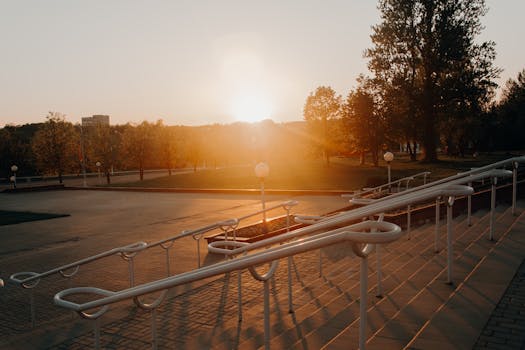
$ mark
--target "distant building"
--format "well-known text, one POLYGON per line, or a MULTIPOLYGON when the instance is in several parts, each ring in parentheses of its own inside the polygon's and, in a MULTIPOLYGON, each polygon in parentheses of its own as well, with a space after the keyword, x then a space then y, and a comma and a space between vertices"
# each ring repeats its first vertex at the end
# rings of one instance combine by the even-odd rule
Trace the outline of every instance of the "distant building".
POLYGON ((106 125, 110 125, 109 116, 107 115, 94 115, 91 117, 83 117, 81 118, 82 126, 87 126, 106 125))

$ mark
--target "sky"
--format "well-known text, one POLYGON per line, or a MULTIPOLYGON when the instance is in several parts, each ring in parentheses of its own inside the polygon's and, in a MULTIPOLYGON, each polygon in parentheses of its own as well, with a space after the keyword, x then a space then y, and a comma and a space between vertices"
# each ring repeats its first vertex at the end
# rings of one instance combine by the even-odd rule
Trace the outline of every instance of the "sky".
MULTIPOLYGON (((64 113, 68 121, 76 123, 83 117, 99 114, 110 115, 112 124, 136 123, 161 119, 168 125, 198 125, 270 118, 277 122, 301 120, 305 98, 319 86, 328 85, 345 97, 354 86, 359 73, 368 73, 363 53, 370 45, 371 26, 379 22, 379 13, 374 0, 269 0, 263 1, 241 0, 86 0, 0 0, 0 126, 44 121, 48 111, 64 113)), ((486 28, 479 40, 495 40, 497 53, 495 64, 504 70, 498 83, 502 84, 525 68, 525 28, 522 24, 525 0, 486 0, 490 12, 482 20, 486 28)))

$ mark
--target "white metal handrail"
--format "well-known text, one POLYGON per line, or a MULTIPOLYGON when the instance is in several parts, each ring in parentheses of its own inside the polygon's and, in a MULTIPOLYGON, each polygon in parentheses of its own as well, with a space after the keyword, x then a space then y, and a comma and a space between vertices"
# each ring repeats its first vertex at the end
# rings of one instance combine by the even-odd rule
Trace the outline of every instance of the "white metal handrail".
POLYGON ((111 249, 47 271, 41 273, 33 272, 21 272, 15 273, 10 276, 10 281, 30 291, 30 314, 32 327, 34 327, 36 322, 33 288, 37 286, 41 279, 58 273, 65 278, 72 278, 79 270, 80 266, 114 255, 118 255, 128 262, 129 278, 130 286, 134 286, 134 257, 140 252, 156 246, 160 246, 166 251, 166 259, 167 275, 170 276, 170 267, 169 250, 175 241, 185 237, 192 236, 195 240, 197 244, 197 251, 198 267, 200 268, 200 240, 204 234, 216 229, 221 229, 226 232, 231 229, 235 230, 240 221, 278 208, 286 209, 288 217, 292 207, 299 203, 294 200, 289 200, 273 206, 236 218, 218 222, 199 228, 192 230, 186 230, 179 234, 152 243, 148 243, 140 241, 129 245, 111 249), (67 270, 74 270, 68 273, 67 270))
MULTIPOLYGON (((473 175, 485 172, 499 168, 508 166, 512 166, 513 170, 513 186, 515 189, 516 185, 517 170, 520 163, 525 163, 525 156, 520 156, 507 159, 481 167, 472 169, 469 171, 463 172, 438 180, 422 185, 408 189, 402 192, 393 194, 387 197, 393 197, 400 196, 427 188, 448 183, 452 181, 473 175)), ((516 193, 513 193, 513 204, 512 209, 513 213, 515 212, 516 200, 516 193)), ((384 198, 379 198, 380 200, 384 198)))
POLYGON ((398 179, 375 187, 353 192, 354 193, 340 195, 344 198, 351 197, 349 198, 356 198, 361 197, 364 195, 378 193, 382 193, 384 190, 384 188, 390 189, 393 185, 397 185, 398 192, 400 192, 402 182, 406 182, 405 187, 406 191, 409 187, 409 183, 416 178, 422 176, 424 180, 423 179, 425 185, 427 176, 432 173, 428 171, 425 171, 409 176, 398 179))
MULTIPOLYGON (((447 188, 431 188, 404 198, 396 198, 387 202, 374 204, 347 212, 342 216, 319 222, 307 227, 298 229, 276 237, 264 240, 266 244, 255 243, 235 248, 231 252, 241 253, 258 246, 265 246, 267 249, 224 262, 146 284, 118 292, 109 292, 94 288, 92 293, 100 295, 109 294, 105 297, 82 304, 78 304, 64 299, 68 295, 80 293, 80 291, 74 288, 63 291, 55 295, 55 303, 60 306, 66 307, 78 312, 84 317, 90 317, 94 314, 84 314, 86 310, 102 307, 115 302, 166 289, 178 285, 241 269, 248 268, 283 257, 292 256, 301 252, 326 246, 318 242, 325 241, 323 237, 316 236, 289 243, 283 242, 310 233, 312 234, 332 229, 330 234, 339 233, 349 228, 337 229, 332 228, 337 225, 343 226, 343 224, 356 218, 367 217, 372 214, 416 202, 439 196, 450 196, 450 206, 452 206, 454 196, 471 194, 473 190, 468 186, 452 185, 447 188), (285 243, 277 247, 267 248, 272 243, 285 243), (302 247, 309 247, 305 251, 302 247), (286 252, 282 256, 279 252, 286 252)), ((374 230, 380 230, 385 227, 379 222, 371 226, 374 230)), ((451 277, 452 269, 451 258, 449 264, 449 280, 451 277)), ((362 275, 366 277, 366 267, 361 269, 362 275)), ((360 342, 364 346, 364 332, 360 342)), ((383 243, 385 242, 368 241, 366 243, 383 243)), ((349 227, 361 227, 359 223, 349 227)), ((362 285, 366 293, 366 281, 362 285)), ((452 229, 450 225, 449 237, 452 235, 452 229)), ((451 240, 449 239, 449 251, 451 251, 451 240)), ((155 329, 152 325, 152 333, 156 334, 155 329)), ((362 319, 366 320, 366 311, 362 319)), ((101 309, 96 314, 103 313, 101 309)), ((100 332, 96 329, 95 334, 100 332)), ((99 327, 95 323, 95 328, 99 327)), ((153 342, 155 348, 156 341, 153 342)))
MULTIPOLYGON (((215 276, 248 268, 255 278, 264 282, 265 338, 266 347, 269 348, 269 280, 275 271, 276 263, 279 259, 291 256, 343 242, 351 242, 354 253, 361 258, 360 344, 364 350, 364 336, 366 320, 367 270, 367 257, 373 250, 375 244, 385 244, 398 239, 401 235, 401 230, 397 225, 385 222, 371 221, 366 221, 320 234, 303 240, 295 241, 252 254, 160 280, 133 287, 117 292, 112 292, 97 288, 84 287, 67 289, 56 294, 54 300, 56 305, 78 312, 83 318, 96 319, 106 312, 108 305, 121 301, 160 291, 215 276), (87 293, 102 297, 100 298, 81 304, 65 299, 70 296, 87 293), (269 262, 274 262, 271 269, 262 276, 254 271, 253 267, 269 262), (97 308, 101 308, 94 313, 86 312, 97 308)), ((96 322, 95 327, 95 343, 98 348, 100 331, 96 322)), ((156 336, 155 329, 152 325, 152 336, 156 336)), ((153 344, 154 348, 156 344, 155 338, 153 344)))

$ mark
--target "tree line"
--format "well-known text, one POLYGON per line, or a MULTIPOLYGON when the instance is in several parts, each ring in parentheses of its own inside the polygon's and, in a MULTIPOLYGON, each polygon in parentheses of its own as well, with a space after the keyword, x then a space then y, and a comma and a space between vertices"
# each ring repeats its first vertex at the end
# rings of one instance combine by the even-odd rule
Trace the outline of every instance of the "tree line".
POLYGON ((276 123, 270 120, 265 120, 258 123, 235 123, 226 125, 218 124, 199 126, 167 126, 160 120, 153 122, 145 121, 139 124, 82 126, 67 121, 66 116, 58 112, 48 112, 45 122, 18 126, 10 125, 0 129, 0 177, 9 177, 11 164, 19 167, 18 176, 47 175, 58 176, 60 183, 64 174, 76 174, 80 176, 84 169, 88 172, 96 172, 100 169, 110 184, 112 174, 116 171, 137 170, 142 181, 145 169, 167 169, 170 176, 175 168, 189 167, 196 171, 200 167, 212 168, 231 165, 248 164, 264 160, 276 160, 305 155, 306 135, 304 122, 276 123))
POLYGON ((304 106, 304 118, 315 135, 317 151, 329 162, 330 155, 337 154, 341 145, 363 155, 367 152, 377 166, 380 152, 404 144, 412 160, 416 160, 418 144, 422 149, 424 161, 436 161, 439 149, 448 154, 463 156, 469 152, 524 148, 524 139, 521 135, 525 121, 525 99, 524 95, 525 71, 520 72, 516 80, 510 79, 505 86, 500 101, 495 101, 496 79, 502 71, 493 65, 496 53, 495 43, 490 41, 480 42, 478 37, 483 28, 480 19, 487 11, 484 0, 381 0, 378 5, 381 15, 380 23, 372 27, 372 47, 365 51, 364 57, 368 59, 369 75, 362 74, 357 79, 357 85, 344 99, 328 86, 321 86, 309 95, 304 106))

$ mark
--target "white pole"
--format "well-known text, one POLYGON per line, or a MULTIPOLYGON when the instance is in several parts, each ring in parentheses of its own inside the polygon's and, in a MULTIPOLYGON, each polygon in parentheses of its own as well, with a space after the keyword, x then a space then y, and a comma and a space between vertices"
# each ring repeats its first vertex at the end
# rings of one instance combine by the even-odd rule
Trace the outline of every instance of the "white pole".
POLYGON ((361 259, 360 278, 360 312, 359 343, 359 350, 365 350, 366 337, 367 311, 367 258, 365 257, 361 259))
POLYGON ((447 203, 447 283, 452 285, 452 279, 453 249, 452 249, 453 231, 452 225, 453 211, 454 197, 449 197, 447 203))
POLYGON ((517 171, 519 164, 518 162, 513 162, 513 180, 512 199, 512 215, 516 216, 516 205, 517 187, 517 171))
MULTIPOLYGON (((467 199, 468 201, 467 222, 468 226, 471 226, 472 224, 471 216, 472 210, 472 195, 468 195, 467 199)), ((468 185, 470 187, 472 187, 472 182, 469 182, 468 185)))
POLYGON ((492 179, 491 190, 491 205, 489 231, 489 240, 494 240, 494 228, 495 214, 496 194, 497 177, 493 177, 492 179))
POLYGON ((264 281, 264 333, 265 345, 265 349, 268 350, 270 349, 270 328, 269 315, 270 311, 269 310, 269 279, 268 279, 264 281))
POLYGON ((435 234, 434 249, 436 253, 439 252, 439 239, 440 219, 440 204, 441 198, 437 196, 436 200, 435 215, 435 234))

